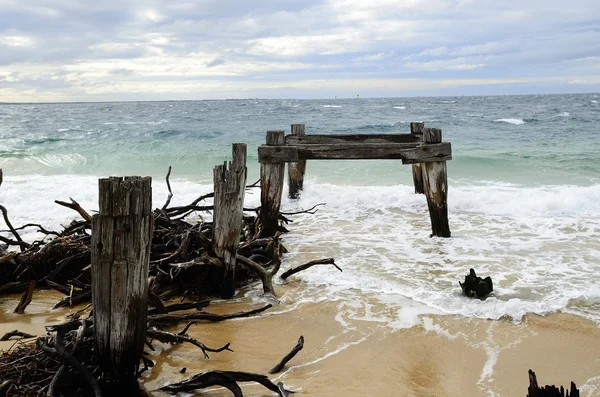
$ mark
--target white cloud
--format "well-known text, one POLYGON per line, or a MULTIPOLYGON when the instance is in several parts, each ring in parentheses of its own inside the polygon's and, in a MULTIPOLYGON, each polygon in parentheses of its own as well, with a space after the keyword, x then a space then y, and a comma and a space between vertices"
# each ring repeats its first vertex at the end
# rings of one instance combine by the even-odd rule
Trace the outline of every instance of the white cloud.
POLYGON ((5 45, 3 46, 16 47, 32 47, 34 44, 34 40, 29 37, 16 35, 0 35, 0 46, 5 45))
POLYGON ((369 0, 308 0, 298 1, 264 0, 257 2, 242 0, 163 1, 153 0, 105 0, 101 3, 78 0, 0 0, 0 95, 21 95, 29 100, 64 97, 117 99, 128 93, 153 92, 165 99, 183 95, 186 86, 206 95, 229 96, 248 93, 278 93, 300 89, 319 93, 317 84, 338 89, 357 82, 387 95, 391 86, 406 91, 414 81, 436 90, 446 87, 471 87, 477 84, 519 84, 529 82, 553 84, 597 84, 591 76, 600 75, 600 40, 600 10, 587 0, 571 0, 567 6, 556 0, 369 0))

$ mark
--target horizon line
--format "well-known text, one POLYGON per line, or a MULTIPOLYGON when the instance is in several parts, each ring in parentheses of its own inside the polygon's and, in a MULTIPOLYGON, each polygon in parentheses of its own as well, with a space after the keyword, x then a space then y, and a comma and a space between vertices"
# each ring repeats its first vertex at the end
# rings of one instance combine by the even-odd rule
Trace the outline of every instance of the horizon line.
POLYGON ((325 100, 348 99, 387 99, 410 98, 430 98, 453 97, 457 98, 466 97, 499 97, 522 96, 537 96, 570 95, 600 95, 600 92, 584 92, 562 93, 512 94, 476 95, 427 95, 399 96, 393 97, 383 96, 347 97, 349 96, 326 98, 264 98, 256 97, 236 98, 214 99, 171 99, 149 100, 105 100, 59 101, 37 102, 33 101, 29 102, 4 102, 0 101, 0 105, 43 105, 66 104, 92 104, 115 103, 141 103, 178 102, 224 101, 259 100, 287 100, 304 101, 325 100))

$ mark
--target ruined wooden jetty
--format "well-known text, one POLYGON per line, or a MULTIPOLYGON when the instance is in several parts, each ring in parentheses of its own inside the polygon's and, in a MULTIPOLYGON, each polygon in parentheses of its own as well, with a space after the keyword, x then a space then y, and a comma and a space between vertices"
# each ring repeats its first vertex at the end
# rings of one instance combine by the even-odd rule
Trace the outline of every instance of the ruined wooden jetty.
POLYGON ((283 188, 285 163, 289 164, 288 181, 290 198, 298 198, 302 189, 307 160, 331 160, 396 159, 413 166, 413 175, 416 193, 424 193, 427 200, 432 226, 432 236, 447 237, 451 235, 448 222, 447 195, 448 190, 446 161, 452 159, 451 143, 442 141, 442 130, 435 128, 425 128, 424 123, 411 123, 411 134, 357 134, 335 135, 306 135, 304 124, 293 124, 290 135, 285 135, 284 131, 267 131, 266 144, 258 147, 258 155, 261 168, 261 219, 264 234, 273 234, 277 227, 277 216, 280 206, 283 188))

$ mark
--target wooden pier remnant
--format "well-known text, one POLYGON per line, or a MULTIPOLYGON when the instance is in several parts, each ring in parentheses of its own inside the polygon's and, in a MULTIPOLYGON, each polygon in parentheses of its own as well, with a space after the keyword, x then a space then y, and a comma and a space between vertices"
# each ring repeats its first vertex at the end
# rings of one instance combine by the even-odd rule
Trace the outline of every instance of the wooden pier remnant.
POLYGON ((218 257, 222 259, 224 267, 223 279, 216 288, 223 297, 232 297, 235 293, 235 276, 236 256, 242 227, 243 213, 243 207, 247 174, 246 162, 247 154, 246 144, 240 143, 234 143, 232 147, 233 161, 229 163, 229 167, 225 164, 214 167, 214 208, 213 231, 213 248, 218 257))
MULTIPOLYGON (((450 237, 451 233, 449 227, 448 219, 447 196, 448 187, 447 184, 447 172, 446 161, 434 161, 430 162, 426 162, 422 164, 423 185, 428 205, 430 216, 433 236, 450 237)), ((442 130, 434 128, 428 128, 424 130, 423 141, 425 146, 432 144, 438 144, 442 142, 442 130)))
POLYGON ((290 198, 297 198, 300 192, 307 160, 356 159, 401 159, 403 164, 413 164, 413 177, 415 185, 415 193, 426 193, 432 224, 432 236, 450 237, 447 208, 447 176, 446 161, 452 159, 451 146, 450 142, 442 142, 440 129, 425 128, 424 123, 411 123, 411 134, 378 134, 306 135, 303 128, 296 124, 292 128, 293 134, 285 136, 282 131, 268 131, 266 145, 261 145, 258 149, 258 155, 261 166, 261 221, 263 225, 262 237, 274 235, 277 230, 277 214, 279 210, 283 185, 283 172, 285 163, 293 163, 289 170, 290 180, 290 198), (292 181, 291 175, 298 176, 292 181))
POLYGON ((92 221, 91 255, 92 297, 94 312, 94 331, 97 351, 104 380, 109 390, 120 395, 137 395, 136 374, 142 353, 145 339, 147 313, 149 260, 153 226, 151 177, 111 177, 99 180, 99 214, 93 216, 92 221))
MULTIPOLYGON (((415 189, 415 194, 424 194, 423 177, 422 172, 422 168, 420 163, 412 165, 413 180, 415 189)), ((411 122, 410 126, 411 134, 418 136, 422 139, 424 128, 424 122, 411 122)))
MULTIPOLYGON (((276 234, 278 227, 278 219, 283 189, 285 166, 286 159, 279 159, 281 160, 261 162, 260 167, 261 189, 261 201, 260 218, 262 227, 261 232, 261 237, 268 237, 276 234)), ((286 148, 284 131, 267 131, 266 142, 267 147, 274 147, 276 152, 282 148, 286 148)), ((289 161, 295 162, 298 160, 298 156, 292 156, 289 161)))
MULTIPOLYGON (((294 199, 298 198, 300 193, 303 189, 304 176, 306 168, 306 160, 299 160, 296 162, 292 162, 288 163, 288 176, 289 198, 294 199)), ((293 124, 291 127, 291 132, 292 136, 305 136, 305 124, 293 124)))

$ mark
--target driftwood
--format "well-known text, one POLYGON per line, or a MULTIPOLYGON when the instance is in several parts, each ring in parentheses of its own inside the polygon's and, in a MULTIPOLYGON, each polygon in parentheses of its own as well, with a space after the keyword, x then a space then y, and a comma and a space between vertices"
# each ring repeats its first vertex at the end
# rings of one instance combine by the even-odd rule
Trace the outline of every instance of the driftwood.
POLYGON ((269 374, 275 374, 279 372, 284 368, 285 364, 291 360, 299 351, 303 349, 304 345, 304 337, 300 336, 296 345, 278 364, 269 371, 269 374))
POLYGON ((55 200, 55 203, 60 205, 71 209, 79 213, 82 218, 87 222, 91 223, 92 219, 92 218, 87 211, 86 211, 80 206, 78 202, 73 199, 74 198, 68 197, 72 201, 70 202, 71 203, 58 200, 55 200))
POLYGON ((18 314, 22 314, 24 313, 26 308, 31 302, 33 294, 35 289, 36 282, 37 281, 34 280, 30 281, 28 289, 25 292, 21 298, 21 299, 14 311, 14 313, 18 314))
MULTIPOLYGON (((223 261, 213 247, 213 223, 202 220, 190 222, 183 219, 188 215, 202 211, 214 211, 214 205, 202 205, 203 200, 214 197, 214 192, 200 196, 188 205, 169 208, 170 200, 151 213, 155 227, 150 241, 148 289, 149 307, 145 329, 147 333, 146 346, 151 349, 153 340, 169 343, 189 343, 201 348, 206 358, 209 353, 231 350, 229 344, 216 348, 206 346, 202 342, 188 336, 187 331, 195 322, 208 321, 213 322, 258 314, 270 308, 270 304, 251 310, 227 314, 215 314, 202 311, 209 303, 209 296, 215 296, 213 289, 215 275, 223 275, 223 261), (167 332, 159 327, 188 322, 180 333, 167 332), (190 309, 195 311, 181 313, 176 312, 190 309), (167 304, 173 298, 180 302, 167 304)), ((48 335, 37 339, 34 344, 20 342, 8 351, 0 355, 0 390, 9 390, 7 396, 39 396, 50 391, 54 394, 84 397, 97 394, 98 386, 105 387, 100 376, 100 361, 97 350, 93 317, 83 318, 82 314, 89 310, 89 305, 71 314, 72 320, 66 323, 46 327, 48 335)), ((56 307, 90 303, 92 292, 90 249, 93 245, 89 212, 72 200, 61 204, 78 212, 83 219, 71 222, 60 230, 52 231, 34 223, 17 228, 8 226, 16 232, 26 227, 35 227, 44 235, 44 239, 30 243, 23 241, 10 230, 11 238, 3 237, 0 241, 20 248, 20 252, 8 252, 0 248, 0 294, 24 293, 22 310, 31 299, 32 281, 36 282, 36 287, 53 289, 65 295, 56 307)), ((283 255, 287 251, 281 242, 280 232, 263 234, 264 228, 259 218, 260 208, 244 209, 239 244, 235 253, 237 286, 256 279, 256 274, 263 282, 263 290, 274 293, 272 281, 280 269, 283 255)), ((262 375, 239 373, 227 373, 226 377, 215 375, 237 392, 242 393, 236 382, 257 381, 282 396, 288 395, 282 385, 275 385, 262 375)), ((286 217, 300 213, 314 213, 316 206, 307 210, 284 214, 278 211, 274 214, 278 222, 293 222, 286 217)), ((135 372, 137 376, 153 365, 151 360, 142 356, 143 370, 135 372)), ((166 179, 170 198, 172 194, 168 173, 166 179)), ((5 337, 28 336, 12 332, 5 337)), ((199 385, 206 384, 206 377, 199 385)), ((252 188, 255 184, 244 187, 252 188)))
POLYGON ((211 352, 234 351, 230 349, 230 343, 228 343, 223 346, 219 348, 211 348, 207 346, 193 338, 181 333, 175 334, 164 331, 159 330, 155 328, 151 328, 147 330, 147 337, 157 340, 164 343, 178 344, 186 342, 194 345, 198 347, 202 350, 205 359, 210 358, 207 352, 211 352))
POLYGON ((326 259, 314 260, 307 263, 294 268, 288 270, 281 275, 281 278, 284 280, 292 275, 316 265, 332 265, 337 268, 342 273, 342 269, 336 265, 333 258, 324 258, 326 259))
POLYGON ((213 386, 222 386, 232 391, 233 395, 237 397, 243 397, 242 391, 237 382, 255 382, 276 393, 280 396, 283 396, 278 386, 273 383, 264 375, 235 371, 209 371, 203 373, 197 374, 183 381, 175 383, 163 387, 158 390, 174 394, 207 388, 213 386))
POLYGON ((148 315, 148 323, 152 324, 156 323, 165 324, 174 324, 180 322, 191 321, 189 320, 197 321, 202 320, 212 322, 219 322, 235 318, 241 318, 251 316, 255 314, 258 314, 272 307, 272 304, 268 304, 264 306, 253 310, 222 315, 202 312, 192 313, 187 313, 178 315, 174 314, 162 314, 148 315))
POLYGON ((580 393, 576 386, 575 382, 571 382, 570 390, 565 391, 562 385, 559 390, 555 385, 549 386, 539 387, 537 380, 536 375, 531 369, 528 371, 529 379, 529 384, 527 397, 580 397, 580 393))
POLYGON ((21 339, 26 339, 35 338, 35 335, 33 335, 23 332, 17 330, 13 330, 13 331, 8 332, 0 338, 0 341, 6 341, 13 337, 17 336, 21 339))
POLYGON ((474 298, 485 299, 493 290, 493 284, 492 280, 489 276, 484 279, 476 275, 474 269, 470 269, 469 275, 466 275, 464 283, 459 283, 461 287, 464 294, 469 297, 474 298))

